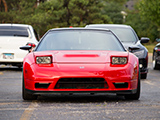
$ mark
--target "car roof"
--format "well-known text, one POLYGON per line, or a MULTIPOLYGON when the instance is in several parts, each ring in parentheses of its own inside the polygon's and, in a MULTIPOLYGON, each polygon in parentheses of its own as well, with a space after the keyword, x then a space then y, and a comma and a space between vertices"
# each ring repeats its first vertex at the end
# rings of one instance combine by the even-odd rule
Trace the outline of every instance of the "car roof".
POLYGON ((118 24, 88 24, 90 25, 86 25, 86 29, 88 26, 94 26, 92 27, 96 26, 95 27, 97 26, 102 27, 120 27, 125 28, 123 27, 127 28, 131 28, 131 26, 130 25, 118 24))
POLYGON ((50 31, 63 30, 98 30, 111 32, 111 30, 103 28, 89 28, 79 27, 75 27, 73 28, 55 28, 48 30, 50 31))
POLYGON ((11 26, 24 27, 30 27, 30 25, 24 24, 16 24, 8 23, 6 24, 0 24, 0 26, 11 26))

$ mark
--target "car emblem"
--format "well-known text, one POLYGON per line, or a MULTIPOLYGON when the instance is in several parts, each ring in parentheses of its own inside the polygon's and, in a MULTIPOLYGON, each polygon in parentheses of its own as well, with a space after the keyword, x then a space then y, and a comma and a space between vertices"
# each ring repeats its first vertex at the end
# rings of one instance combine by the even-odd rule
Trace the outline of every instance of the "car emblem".
POLYGON ((78 67, 81 69, 82 69, 86 68, 83 66, 78 67))

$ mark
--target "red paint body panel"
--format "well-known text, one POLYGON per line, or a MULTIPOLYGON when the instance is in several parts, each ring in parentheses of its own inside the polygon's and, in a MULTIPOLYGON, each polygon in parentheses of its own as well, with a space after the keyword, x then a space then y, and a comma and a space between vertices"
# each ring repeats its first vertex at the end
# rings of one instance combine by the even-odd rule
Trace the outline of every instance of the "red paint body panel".
POLYGON ((98 51, 44 51, 42 52, 34 52, 30 53, 25 57, 23 67, 23 71, 25 88, 29 90, 36 91, 68 91, 101 91, 112 91, 129 90, 133 90, 137 88, 139 68, 138 58, 134 55, 131 53, 126 52, 98 51), (96 89, 56 89, 54 88, 60 78, 104 78, 108 85, 108 88, 96 89), (52 56, 52 64, 47 65, 45 64, 43 65, 39 65, 35 63, 35 57, 38 56, 52 56), (127 57, 128 59, 128 63, 124 65, 113 65, 109 62, 111 62, 111 57, 113 56, 118 56, 127 57), (128 87, 126 88, 116 88, 114 84, 115 83, 124 83, 124 82, 128 83, 128 87), (35 83, 39 83, 41 84, 46 83, 50 83, 48 87, 46 88, 35 88, 35 83))

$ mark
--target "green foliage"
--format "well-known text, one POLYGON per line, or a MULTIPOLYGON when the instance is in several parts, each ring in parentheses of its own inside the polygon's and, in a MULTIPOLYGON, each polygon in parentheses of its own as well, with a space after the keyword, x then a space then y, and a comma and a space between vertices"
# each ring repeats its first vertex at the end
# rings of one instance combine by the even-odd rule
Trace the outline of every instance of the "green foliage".
MULTIPOLYGON (((140 13, 140 14, 143 20, 148 20, 152 22, 152 24, 156 25, 157 26, 159 31, 160 31, 160 0, 141 0, 139 3, 139 7, 138 5, 140 13)), ((160 33, 159 36, 160 38, 160 33)))
POLYGON ((114 24, 122 24, 123 22, 123 17, 121 13, 122 9, 123 11, 123 6, 121 5, 122 3, 115 2, 111 1, 108 2, 107 3, 106 1, 105 6, 103 10, 103 14, 104 14, 108 15, 114 24))
MULTIPOLYGON (((137 2, 136 6, 135 4, 135 9, 131 11, 128 10, 127 13, 128 14, 126 18, 126 23, 124 24, 128 24, 132 26, 136 31, 139 37, 148 37, 150 38, 150 42, 154 42, 157 37, 158 39, 159 35, 158 26, 148 18, 145 18, 147 17, 142 15, 142 11, 140 9, 140 7, 139 9, 141 3, 139 2, 137 2)), ((142 6, 146 8, 148 6, 142 6)))
POLYGON ((108 16, 109 15, 102 15, 102 11, 101 13, 103 6, 104 8, 103 2, 102 4, 101 0, 96 0, 98 1, 92 0, 78 0, 80 1, 74 0, 70 0, 68 7, 69 9, 70 15, 70 19, 69 23, 73 26, 83 26, 87 24, 100 23, 110 23, 111 21, 108 16))
POLYGON ((125 24, 131 25, 136 31, 139 37, 149 37, 152 42, 154 42, 154 41, 157 37, 158 33, 157 28, 154 24, 150 23, 152 22, 148 20, 143 21, 145 20, 141 19, 141 17, 139 13, 139 11, 135 10, 131 11, 126 12, 128 13, 126 20, 126 23, 125 24))
POLYGON ((103 0, 106 2, 112 2, 120 4, 122 6, 129 0, 103 0))
MULTIPOLYGON (((3 12, 0 13, 0 19, 1 23, 24 23, 24 24, 29 22, 30 21, 30 17, 34 12, 35 8, 33 7, 35 3, 36 0, 22 0, 17 2, 19 3, 17 4, 13 7, 13 3, 12 3, 9 5, 11 9, 9 9, 9 11, 7 13, 3 12)), ((7 2, 12 2, 8 0, 7 2)), ((14 2, 16 3, 15 0, 14 2)))
MULTIPOLYGON (((37 0, 6 0, 8 8, 8 13, 4 12, 4 7, 2 3, 0 6, 0 22, 3 23, 14 23, 27 24, 31 24, 41 36, 49 29, 53 28, 62 27, 70 27, 68 26, 82 27, 88 24, 95 24, 93 23, 99 24, 103 23, 106 24, 111 23, 122 24, 123 22, 123 17, 121 13, 122 9, 124 11, 124 5, 127 0, 48 0, 39 0, 42 1, 39 6, 35 5, 37 0)), ((160 1, 158 0, 136 0, 139 1, 134 11, 127 11, 125 10, 127 13, 126 20, 125 24, 129 24, 130 25, 137 31, 138 35, 138 36, 142 37, 143 36, 150 37, 152 42, 154 42, 155 38, 160 37, 160 1)))
MULTIPOLYGON (((101 23, 113 23, 110 17, 112 15, 105 13, 107 12, 103 12, 106 6, 105 2, 109 0, 50 0, 48 1, 46 0, 40 3, 40 4, 37 8, 36 4, 36 0, 12 0, 7 0, 9 8, 9 12, 7 13, 1 12, 0 15, 0 22, 3 23, 15 23, 26 24, 30 24, 37 30, 41 37, 48 29, 59 27, 63 27, 74 26, 78 27, 82 26, 82 27, 88 24, 101 23)), ((119 0, 120 4, 126 0, 119 0)), ((120 9, 118 11, 120 14, 120 9)), ((116 17, 119 18, 119 17, 120 16, 116 17)), ((112 7, 108 8, 109 9, 112 7)))
POLYGON ((35 26, 38 26, 40 34, 44 34, 42 33, 51 28, 59 27, 78 26, 85 26, 86 24, 97 23, 112 23, 112 22, 108 16, 109 15, 102 15, 102 9, 104 6, 104 4, 100 0, 94 1, 96 0, 59 0, 49 0, 51 1, 44 2, 44 3, 39 5, 35 12, 34 16, 32 17, 33 21, 37 22, 37 25, 35 26), (45 29, 44 27, 45 25, 45 29))

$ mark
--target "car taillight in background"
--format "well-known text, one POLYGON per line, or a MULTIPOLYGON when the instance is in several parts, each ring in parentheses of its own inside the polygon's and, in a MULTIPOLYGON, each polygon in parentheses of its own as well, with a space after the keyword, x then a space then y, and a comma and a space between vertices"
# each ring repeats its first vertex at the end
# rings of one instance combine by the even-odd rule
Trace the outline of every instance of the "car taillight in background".
POLYGON ((27 43, 26 45, 33 47, 35 47, 37 46, 33 43, 27 43))

